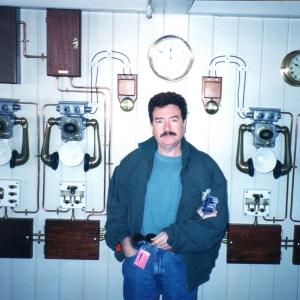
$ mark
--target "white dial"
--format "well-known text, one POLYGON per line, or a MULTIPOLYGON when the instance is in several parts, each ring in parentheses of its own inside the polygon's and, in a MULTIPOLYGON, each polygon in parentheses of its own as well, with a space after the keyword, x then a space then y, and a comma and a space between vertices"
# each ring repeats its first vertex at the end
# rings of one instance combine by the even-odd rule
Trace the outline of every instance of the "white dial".
POLYGON ((281 64, 281 73, 285 81, 291 85, 296 86, 300 86, 300 50, 296 50, 286 55, 281 64))
POLYGON ((182 79, 189 71, 191 69, 193 62, 193 55, 192 50, 188 43, 183 39, 177 36, 173 35, 167 35, 160 38, 153 43, 150 48, 148 54, 149 63, 151 68, 156 75, 165 80, 174 81, 182 79))

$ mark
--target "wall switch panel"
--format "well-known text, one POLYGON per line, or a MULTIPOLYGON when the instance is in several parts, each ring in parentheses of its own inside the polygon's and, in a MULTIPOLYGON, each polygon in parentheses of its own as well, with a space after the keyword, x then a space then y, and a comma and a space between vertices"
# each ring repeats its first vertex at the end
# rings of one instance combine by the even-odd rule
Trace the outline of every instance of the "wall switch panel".
POLYGON ((243 205, 244 214, 250 216, 260 216, 258 217, 268 216, 270 213, 270 205, 271 191, 267 189, 245 189, 244 192, 244 207, 243 205))

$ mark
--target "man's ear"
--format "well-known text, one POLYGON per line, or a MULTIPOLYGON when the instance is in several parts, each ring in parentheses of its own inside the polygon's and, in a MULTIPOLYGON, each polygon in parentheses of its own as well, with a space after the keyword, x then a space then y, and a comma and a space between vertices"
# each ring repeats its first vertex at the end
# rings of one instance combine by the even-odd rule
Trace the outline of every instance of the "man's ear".
POLYGON ((186 118, 183 122, 184 130, 185 133, 186 131, 186 127, 187 121, 186 118))

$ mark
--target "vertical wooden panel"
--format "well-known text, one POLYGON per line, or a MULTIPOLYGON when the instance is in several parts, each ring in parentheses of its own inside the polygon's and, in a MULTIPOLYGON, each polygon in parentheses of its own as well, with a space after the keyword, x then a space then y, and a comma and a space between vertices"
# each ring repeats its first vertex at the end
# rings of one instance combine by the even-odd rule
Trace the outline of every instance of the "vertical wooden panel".
POLYGON ((81 76, 81 10, 76 10, 48 9, 47 12, 47 74, 50 76, 60 76, 77 77, 81 76))
POLYGON ((32 247, 33 227, 33 219, 20 219, 13 218, 15 219, 0 219, 0 257, 5 258, 32 258, 33 251, 32 247))
POLYGON ((18 23, 20 16, 20 12, 18 8, 12 7, 0 7, 0 66, 0 82, 3 83, 13 84, 20 83, 20 43, 18 43, 20 36, 19 32, 20 32, 18 23))

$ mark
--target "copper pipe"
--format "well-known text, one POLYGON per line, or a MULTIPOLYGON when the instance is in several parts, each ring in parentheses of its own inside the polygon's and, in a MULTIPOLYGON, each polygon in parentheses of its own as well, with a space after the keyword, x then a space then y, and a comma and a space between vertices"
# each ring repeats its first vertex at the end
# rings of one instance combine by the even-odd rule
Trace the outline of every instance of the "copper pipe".
POLYGON ((27 35, 26 24, 24 21, 19 21, 18 24, 23 26, 23 40, 19 41, 22 42, 23 42, 23 53, 24 57, 29 58, 36 58, 45 59, 48 57, 43 53, 40 55, 31 55, 27 54, 27 43, 30 41, 27 39, 27 35))

